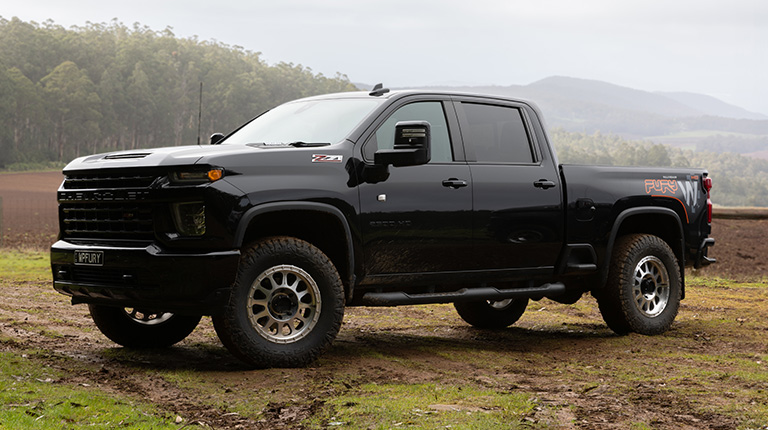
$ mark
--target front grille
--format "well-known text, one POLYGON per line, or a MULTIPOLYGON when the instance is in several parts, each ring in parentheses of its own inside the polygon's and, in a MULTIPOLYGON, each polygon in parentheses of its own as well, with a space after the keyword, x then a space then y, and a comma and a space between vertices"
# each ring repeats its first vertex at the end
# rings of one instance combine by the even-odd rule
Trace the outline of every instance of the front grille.
POLYGON ((78 267, 76 266, 72 268, 72 281, 85 283, 104 284, 124 284, 126 279, 130 279, 122 269, 96 268, 78 267))
POLYGON ((148 203, 139 201, 127 201, 125 202, 113 202, 81 203, 62 202, 60 206, 62 226, 62 231, 65 237, 76 238, 149 240, 154 239, 153 214, 153 209, 148 203))
POLYGON ((113 189, 136 188, 148 188, 157 180, 162 177, 150 174, 140 175, 124 175, 112 173, 89 173, 87 174, 70 174, 66 176, 63 186, 63 188, 68 190, 85 189, 113 189))
POLYGON ((106 169, 68 173, 62 187, 58 193, 61 237, 77 239, 149 241, 154 240, 154 209, 156 202, 151 197, 155 190, 162 187, 167 178, 166 172, 153 169, 106 169))

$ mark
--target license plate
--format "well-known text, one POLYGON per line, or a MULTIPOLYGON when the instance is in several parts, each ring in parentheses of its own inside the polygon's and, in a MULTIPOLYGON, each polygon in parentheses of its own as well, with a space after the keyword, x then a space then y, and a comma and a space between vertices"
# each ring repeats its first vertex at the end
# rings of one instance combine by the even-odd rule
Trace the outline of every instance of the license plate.
POLYGON ((74 264, 79 265, 102 266, 104 261, 104 251, 94 251, 74 250, 74 264))

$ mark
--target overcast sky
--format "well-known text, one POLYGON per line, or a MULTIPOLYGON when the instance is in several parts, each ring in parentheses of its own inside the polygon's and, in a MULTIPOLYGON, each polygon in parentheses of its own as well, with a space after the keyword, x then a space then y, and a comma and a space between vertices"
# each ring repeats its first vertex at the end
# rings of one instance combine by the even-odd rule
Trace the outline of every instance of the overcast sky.
POLYGON ((100 0, 33 0, 29 1, 6 1, 0 9, 0 17, 42 22, 48 19, 66 27, 93 22, 108 22, 115 18, 129 26, 137 22, 159 31, 169 26, 176 36, 213 40, 262 53, 262 58, 270 64, 282 61, 303 65, 329 77, 342 72, 353 82, 384 83, 388 86, 416 86, 446 84, 495 85, 527 84, 552 75, 596 79, 647 91, 683 91, 707 94, 753 111, 768 114, 768 0, 479 0, 463 1, 429 0, 286 0, 272 1, 250 0, 134 0, 117 2, 100 0))

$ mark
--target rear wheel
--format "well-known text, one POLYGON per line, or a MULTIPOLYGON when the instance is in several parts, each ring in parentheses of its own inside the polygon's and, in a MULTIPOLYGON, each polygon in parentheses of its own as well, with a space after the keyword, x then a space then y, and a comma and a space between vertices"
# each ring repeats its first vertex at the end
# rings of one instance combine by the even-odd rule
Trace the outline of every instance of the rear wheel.
POLYGON ((508 327, 518 321, 524 313, 529 301, 527 298, 513 298, 498 301, 486 300, 480 301, 458 302, 454 303, 454 306, 461 318, 466 322, 478 328, 491 329, 499 329, 508 327))
POLYGON ((187 337, 196 328, 202 316, 185 316, 164 312, 153 312, 132 308, 115 307, 89 304, 89 308, 92 319, 101 332, 112 341, 126 347, 135 348, 156 348, 167 347, 179 342, 187 337))
POLYGON ((332 342, 340 329, 344 312, 344 289, 337 271, 328 257, 317 248, 305 241, 289 237, 278 237, 261 241, 243 253, 237 278, 233 287, 228 305, 223 313, 213 317, 214 327, 222 342, 235 356, 256 367, 295 367, 307 365, 317 358, 332 342))
POLYGON ((609 327, 618 334, 633 332, 649 335, 659 334, 669 329, 677 314, 681 300, 682 283, 678 261, 671 248, 659 236, 635 234, 619 238, 614 251, 607 284, 603 290, 595 294, 603 318, 609 327))

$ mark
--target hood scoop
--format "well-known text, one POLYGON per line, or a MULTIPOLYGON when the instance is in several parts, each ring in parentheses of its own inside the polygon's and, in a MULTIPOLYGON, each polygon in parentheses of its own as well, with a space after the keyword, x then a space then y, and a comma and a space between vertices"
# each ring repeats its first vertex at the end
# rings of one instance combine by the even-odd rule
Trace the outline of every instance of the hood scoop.
POLYGON ((141 159, 151 154, 152 153, 146 152, 141 153, 120 153, 105 155, 104 159, 112 160, 129 159, 141 159))

